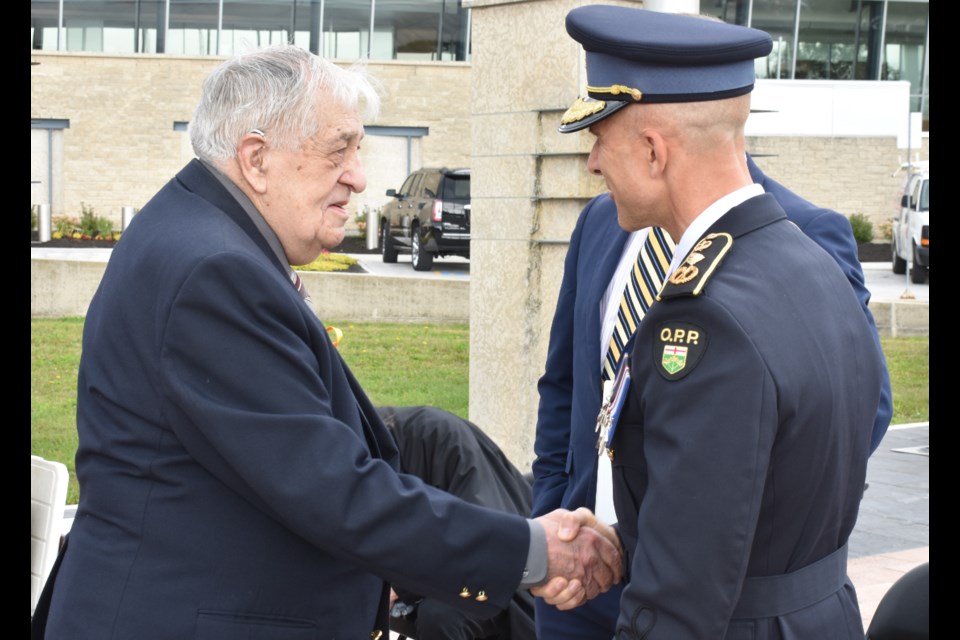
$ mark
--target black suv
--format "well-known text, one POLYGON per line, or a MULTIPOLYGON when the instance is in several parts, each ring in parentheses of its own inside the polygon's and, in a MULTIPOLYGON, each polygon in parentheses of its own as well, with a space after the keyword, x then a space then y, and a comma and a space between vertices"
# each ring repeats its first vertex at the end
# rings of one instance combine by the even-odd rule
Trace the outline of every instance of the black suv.
POLYGON ((382 257, 385 263, 396 263, 398 252, 410 253, 414 270, 422 271, 431 269, 434 257, 450 255, 462 256, 469 259, 470 241, 470 169, 423 168, 409 175, 399 190, 388 189, 385 194, 393 198, 381 208, 380 231, 382 257))

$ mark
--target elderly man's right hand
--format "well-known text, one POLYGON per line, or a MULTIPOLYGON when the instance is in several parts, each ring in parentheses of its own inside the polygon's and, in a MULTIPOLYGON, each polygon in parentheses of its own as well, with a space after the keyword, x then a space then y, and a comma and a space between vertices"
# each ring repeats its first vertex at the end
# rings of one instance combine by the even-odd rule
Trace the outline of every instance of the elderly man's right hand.
POLYGON ((563 509, 558 509, 536 519, 544 528, 547 540, 548 560, 547 581, 531 589, 531 593, 562 610, 572 609, 606 591, 623 578, 622 548, 617 534, 610 526, 598 521, 592 512, 582 507, 573 512, 563 509))

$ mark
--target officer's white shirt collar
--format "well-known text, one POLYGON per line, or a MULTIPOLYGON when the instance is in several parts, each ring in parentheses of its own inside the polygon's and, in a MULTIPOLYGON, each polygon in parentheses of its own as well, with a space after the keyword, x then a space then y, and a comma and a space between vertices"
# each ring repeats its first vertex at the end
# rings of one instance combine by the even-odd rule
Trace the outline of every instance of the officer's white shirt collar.
POLYGON ((695 242, 700 239, 707 229, 730 210, 749 199, 764 193, 763 187, 757 183, 752 183, 722 197, 707 207, 688 227, 676 245, 676 249, 667 276, 669 277, 682 262, 692 249, 695 242))

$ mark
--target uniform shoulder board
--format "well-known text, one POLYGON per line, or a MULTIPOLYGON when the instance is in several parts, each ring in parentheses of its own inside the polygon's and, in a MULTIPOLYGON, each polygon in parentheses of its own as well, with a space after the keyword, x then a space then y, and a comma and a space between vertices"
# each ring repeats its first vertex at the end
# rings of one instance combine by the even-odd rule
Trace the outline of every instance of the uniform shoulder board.
POLYGON ((731 247, 733 242, 732 236, 727 233, 711 233, 700 239, 684 260, 667 280, 656 300, 661 300, 683 296, 696 296, 701 294, 708 280, 731 247))

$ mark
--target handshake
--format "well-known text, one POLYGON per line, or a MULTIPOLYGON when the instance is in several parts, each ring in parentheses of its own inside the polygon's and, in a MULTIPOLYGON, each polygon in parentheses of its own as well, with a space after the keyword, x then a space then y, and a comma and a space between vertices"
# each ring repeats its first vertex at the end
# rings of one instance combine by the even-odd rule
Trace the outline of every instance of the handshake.
POLYGON ((561 508, 535 519, 545 530, 547 542, 548 566, 547 575, 543 582, 530 589, 531 593, 562 610, 572 609, 608 590, 613 585, 620 582, 623 576, 623 565, 622 548, 618 537, 613 528, 597 520, 594 514, 584 507, 572 512, 561 508))

